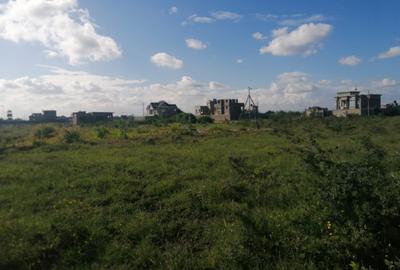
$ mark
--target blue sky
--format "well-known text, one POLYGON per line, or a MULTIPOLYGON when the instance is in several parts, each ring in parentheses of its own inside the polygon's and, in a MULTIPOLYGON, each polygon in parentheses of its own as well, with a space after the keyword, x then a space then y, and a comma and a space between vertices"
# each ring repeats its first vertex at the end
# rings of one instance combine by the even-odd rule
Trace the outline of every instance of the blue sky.
POLYGON ((76 110, 105 110, 123 114, 141 114, 141 104, 162 99, 176 103, 185 110, 192 111, 194 106, 214 97, 231 97, 245 99, 247 85, 254 88, 254 95, 262 110, 303 110, 306 106, 319 105, 333 107, 333 97, 336 91, 350 89, 358 86, 360 90, 382 93, 386 102, 400 97, 400 34, 399 1, 325 1, 321 0, 285 1, 204 0, 200 1, 122 0, 59 0, 54 2, 49 0, 2 0, 0 11, 0 110, 12 109, 17 117, 27 117, 30 113, 44 109, 57 109, 59 113, 67 115, 76 110))

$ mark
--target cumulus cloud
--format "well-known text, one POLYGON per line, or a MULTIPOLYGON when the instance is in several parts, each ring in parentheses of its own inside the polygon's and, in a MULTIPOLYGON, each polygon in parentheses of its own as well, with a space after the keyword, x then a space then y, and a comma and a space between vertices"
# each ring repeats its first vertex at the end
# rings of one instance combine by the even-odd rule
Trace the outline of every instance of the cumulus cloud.
POLYGON ((265 88, 259 88, 254 90, 254 98, 259 101, 260 107, 263 110, 289 110, 293 111, 298 110, 304 110, 306 107, 316 105, 325 106, 329 105, 330 96, 332 91, 328 85, 322 84, 313 80, 309 74, 303 72, 299 72, 286 72, 281 74, 273 81, 269 87, 265 88))
POLYGON ((98 34, 96 25, 93 23, 87 10, 79 8, 77 0, 10 0, 6 4, 0 5, 0 38, 17 43, 24 42, 40 42, 46 49, 45 51, 49 57, 66 57, 71 65, 95 61, 101 61, 115 59, 121 55, 121 50, 112 38, 98 34))
POLYGON ((344 57, 340 59, 339 58, 339 63, 343 65, 355 66, 360 64, 362 61, 362 59, 354 55, 350 56, 344 57))
POLYGON ((174 69, 179 69, 183 67, 183 61, 173 56, 163 52, 159 53, 158 53, 152 56, 150 59, 152 63, 159 67, 164 67, 174 69))
POLYGON ((241 59, 237 59, 236 62, 238 64, 242 64, 243 62, 243 60, 241 59))
POLYGON ((205 44, 200 40, 195 39, 191 38, 190 39, 186 39, 187 48, 188 47, 192 49, 198 50, 202 50, 207 48, 207 45, 205 44))
POLYGON ((241 19, 242 17, 242 15, 233 12, 225 11, 216 11, 218 12, 213 12, 211 13, 212 17, 216 19, 217 20, 230 20, 237 21, 241 19))
POLYGON ((396 47, 391 47, 388 51, 380 53, 378 56, 378 59, 384 59, 396 57, 400 56, 400 46, 394 46, 396 47))
POLYGON ((175 14, 177 14, 179 10, 178 9, 176 6, 172 6, 169 11, 169 13, 170 15, 175 14))
POLYGON ((132 89, 145 82, 144 80, 135 80, 92 74, 81 71, 72 71, 54 67, 50 67, 48 74, 36 77, 24 77, 13 79, 0 79, 0 84, 2 103, 5 107, 13 110, 18 117, 25 117, 34 112, 39 112, 44 109, 57 109, 60 114, 70 115, 73 111, 83 110, 96 111, 112 111, 120 113, 127 113, 131 111, 131 107, 137 102, 138 98, 133 95, 132 89))
POLYGON ((266 46, 262 47, 260 50, 260 54, 265 54, 269 53, 276 56, 287 56, 299 54, 309 55, 317 52, 321 45, 321 41, 331 32, 332 26, 328 24, 323 24, 321 23, 317 24, 312 23, 308 24, 304 24, 290 32, 287 27, 276 29, 273 32, 274 39, 266 46))
MULTIPOLYGON (((59 114, 69 115, 73 112, 78 110, 95 111, 111 111, 117 114, 129 114, 142 115, 142 104, 162 100, 176 104, 185 111, 193 112, 195 105, 206 104, 207 100, 214 98, 234 98, 244 101, 247 95, 247 89, 234 89, 221 82, 211 81, 198 81, 189 76, 185 76, 174 82, 165 84, 155 83, 149 83, 143 80, 139 80, 93 74, 87 72, 67 70, 49 66, 49 71, 44 75, 36 77, 23 77, 10 80, 0 79, 0 84, 2 103, 7 108, 13 109, 16 116, 26 117, 33 112, 39 112, 43 109, 56 109, 59 114)), ((329 104, 334 93, 326 92, 328 88, 321 83, 313 81, 310 75, 302 72, 288 72, 280 74, 268 87, 254 89, 252 96, 259 104, 262 110, 302 110, 309 105, 322 105, 329 104)))
POLYGON ((280 89, 280 91, 286 94, 294 94, 294 95, 307 93, 315 91, 316 87, 314 83, 310 80, 309 75, 305 73, 301 72, 287 72, 279 75, 277 82, 272 83, 271 89, 280 89))
POLYGON ((263 34, 259 32, 256 32, 252 34, 252 37, 257 40, 264 40, 268 38, 263 34))

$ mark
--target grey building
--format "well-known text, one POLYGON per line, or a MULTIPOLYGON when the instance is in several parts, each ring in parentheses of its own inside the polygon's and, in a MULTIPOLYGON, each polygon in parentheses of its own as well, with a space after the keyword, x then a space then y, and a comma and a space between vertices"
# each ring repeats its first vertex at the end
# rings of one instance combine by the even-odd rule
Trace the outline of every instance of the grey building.
POLYGON ((203 116, 207 115, 214 119, 214 121, 219 122, 229 121, 234 120, 239 120, 241 115, 244 111, 244 103, 238 102, 238 99, 214 99, 208 101, 206 106, 196 106, 196 116, 203 116))
POLYGON ((34 113, 29 116, 29 120, 32 122, 56 122, 59 120, 57 116, 57 112, 54 110, 45 110, 41 112, 43 113, 34 113))
POLYGON ((84 111, 80 111, 72 114, 72 121, 73 125, 77 125, 89 123, 104 122, 113 120, 113 113, 111 112, 92 112, 88 113, 84 111))
POLYGON ((332 113, 338 117, 345 117, 349 115, 367 115, 365 116, 373 115, 379 113, 381 106, 381 94, 361 94, 356 88, 354 91, 338 92, 336 98, 335 96, 336 102, 336 110, 332 113))
POLYGON ((328 108, 325 108, 317 106, 312 106, 314 107, 309 107, 309 108, 305 110, 305 116, 308 117, 312 117, 321 118, 326 117, 330 115, 330 110, 329 112, 328 108))
POLYGON ((210 116, 210 108, 207 106, 196 106, 195 109, 195 115, 200 117, 203 116, 210 116))

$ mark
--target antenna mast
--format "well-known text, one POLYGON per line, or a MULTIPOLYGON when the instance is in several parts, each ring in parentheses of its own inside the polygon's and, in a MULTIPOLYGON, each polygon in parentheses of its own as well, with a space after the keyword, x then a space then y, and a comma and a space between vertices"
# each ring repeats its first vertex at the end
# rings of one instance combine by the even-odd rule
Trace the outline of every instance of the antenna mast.
POLYGON ((258 112, 258 107, 255 103, 251 95, 251 90, 254 90, 250 87, 248 87, 248 94, 244 107, 244 113, 247 113, 249 117, 249 121, 254 113, 255 120, 256 119, 258 112))

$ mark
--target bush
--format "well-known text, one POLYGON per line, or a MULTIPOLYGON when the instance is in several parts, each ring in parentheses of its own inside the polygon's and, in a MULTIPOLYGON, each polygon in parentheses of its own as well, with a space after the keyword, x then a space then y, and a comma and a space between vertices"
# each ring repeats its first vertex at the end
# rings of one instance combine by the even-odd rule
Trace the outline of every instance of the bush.
POLYGON ((64 139, 65 143, 71 144, 72 143, 76 143, 81 141, 81 137, 79 132, 75 131, 67 131, 64 136, 64 139))
POLYGON ((109 130, 107 128, 103 127, 97 127, 95 130, 96 134, 99 139, 105 139, 108 134, 109 134, 109 130))
POLYGON ((212 123, 215 121, 209 116, 203 116, 199 118, 198 121, 200 124, 207 124, 212 123))
POLYGON ((193 114, 181 113, 176 116, 176 120, 178 123, 187 124, 193 124, 197 122, 197 119, 193 114))
POLYGON ((128 139, 128 122, 124 120, 119 120, 114 123, 115 128, 119 129, 119 133, 121 138, 124 139, 128 139))
POLYGON ((55 136, 56 132, 55 128, 51 127, 44 127, 37 130, 36 129, 35 135, 34 133, 35 138, 40 139, 40 140, 50 138, 55 136))
MULTIPOLYGON (((319 177, 316 184, 321 207, 320 211, 326 221, 326 234, 329 240, 325 243, 330 251, 320 255, 319 260, 327 265, 331 262, 350 261, 355 265, 360 265, 369 269, 385 269, 385 266, 397 265, 400 252, 400 232, 398 225, 400 218, 400 194, 399 190, 400 182, 399 176, 388 168, 385 158, 386 154, 379 145, 375 145, 368 137, 363 137, 358 140, 366 152, 358 161, 337 161, 333 160, 329 151, 323 150, 312 138, 310 147, 302 153, 303 159, 312 171, 316 172, 319 177)), ((398 159, 393 162, 398 165, 398 159)))

